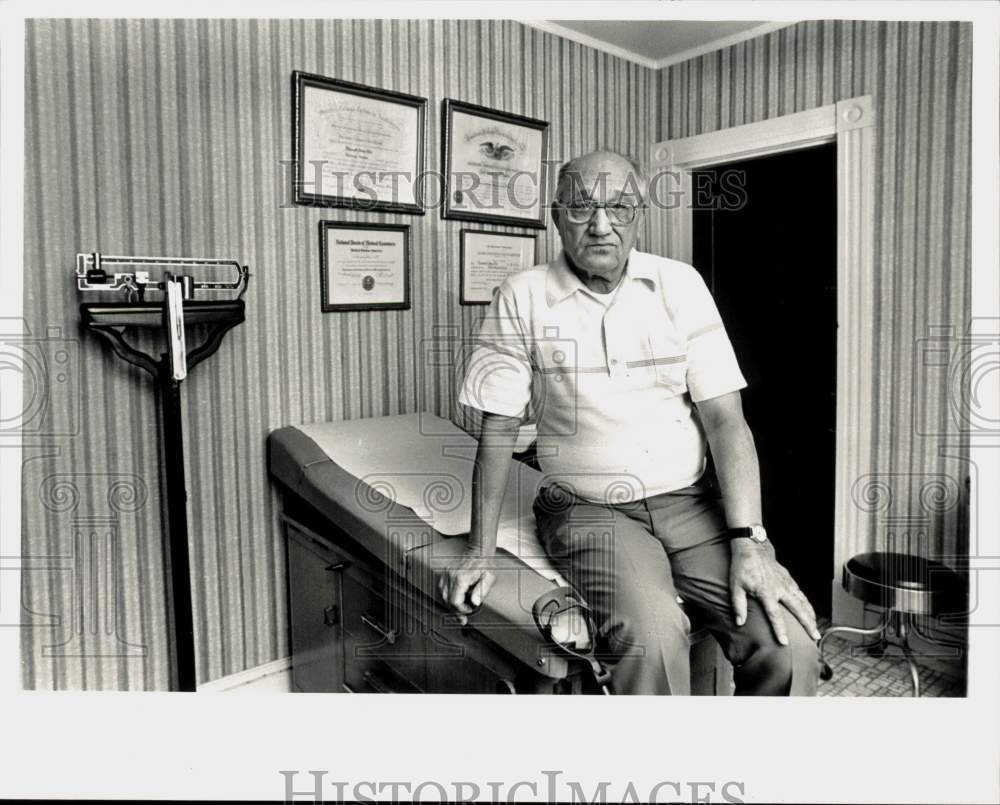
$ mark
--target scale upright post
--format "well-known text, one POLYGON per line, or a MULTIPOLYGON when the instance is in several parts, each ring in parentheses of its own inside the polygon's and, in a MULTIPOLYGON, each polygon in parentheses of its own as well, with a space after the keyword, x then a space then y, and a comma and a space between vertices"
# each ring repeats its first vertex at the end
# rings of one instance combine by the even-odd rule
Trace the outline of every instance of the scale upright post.
POLYGON ((180 387, 189 370, 218 350, 225 333, 245 320, 245 306, 242 297, 249 279, 248 269, 235 261, 182 258, 106 256, 94 253, 77 255, 76 281, 80 292, 126 293, 127 301, 84 303, 80 305, 81 324, 101 336, 118 357, 149 372, 158 388, 161 405, 161 468, 165 490, 164 522, 165 556, 170 569, 166 579, 168 594, 168 637, 170 652, 172 690, 192 691, 196 690, 196 665, 187 517, 187 496, 184 464, 183 427, 180 387), (167 338, 167 350, 155 358, 125 341, 125 328, 161 329, 167 338), (197 280, 190 274, 172 272, 213 269, 233 271, 233 279, 221 281, 197 280), (204 342, 188 351, 186 325, 205 325, 208 329, 204 342), (230 292, 236 298, 220 300, 195 300, 195 291, 230 292), (152 302, 145 299, 146 291, 159 292, 163 297, 152 302), (130 266, 134 271, 108 272, 108 268, 130 266), (150 269, 160 269, 162 279, 150 279, 150 269))
POLYGON ((187 494, 185 476, 180 383, 161 370, 158 383, 161 401, 162 433, 161 439, 166 491, 166 536, 169 541, 170 573, 170 608, 173 618, 172 630, 174 635, 172 642, 178 690, 191 691, 196 689, 195 670, 196 666, 187 518, 187 494))

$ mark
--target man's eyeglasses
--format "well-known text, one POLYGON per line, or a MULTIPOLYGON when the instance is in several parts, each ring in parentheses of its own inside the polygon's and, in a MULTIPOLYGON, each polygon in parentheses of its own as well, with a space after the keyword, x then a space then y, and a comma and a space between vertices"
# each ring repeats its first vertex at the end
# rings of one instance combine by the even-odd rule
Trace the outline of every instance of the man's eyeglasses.
POLYGON ((644 205, 588 203, 583 204, 560 205, 565 212, 567 219, 574 224, 585 224, 591 221, 597 209, 604 209, 610 221, 614 225, 626 226, 632 223, 640 210, 644 209, 644 205))

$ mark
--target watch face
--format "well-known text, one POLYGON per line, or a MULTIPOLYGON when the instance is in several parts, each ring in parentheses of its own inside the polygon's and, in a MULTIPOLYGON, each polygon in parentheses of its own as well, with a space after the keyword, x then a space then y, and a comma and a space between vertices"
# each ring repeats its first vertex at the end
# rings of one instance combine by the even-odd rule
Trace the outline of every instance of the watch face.
POLYGON ((755 525, 750 527, 750 539, 758 543, 763 543, 767 541, 767 536, 766 531, 763 526, 759 526, 755 525))

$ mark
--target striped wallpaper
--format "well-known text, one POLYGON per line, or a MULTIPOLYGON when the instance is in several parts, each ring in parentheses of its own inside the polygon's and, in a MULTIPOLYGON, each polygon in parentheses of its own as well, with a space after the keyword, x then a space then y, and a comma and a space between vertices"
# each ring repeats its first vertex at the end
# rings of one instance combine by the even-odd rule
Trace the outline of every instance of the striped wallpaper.
MULTIPOLYGON (((155 394, 147 376, 108 355, 95 338, 78 330, 78 298, 71 276, 77 251, 236 258, 251 268, 246 321, 182 384, 199 683, 287 656, 285 570, 276 496, 266 477, 264 443, 267 432, 286 424, 427 410, 447 415, 454 403, 449 368, 425 365, 421 357, 428 340, 467 333, 482 310, 458 305, 459 222, 442 220, 434 209, 419 217, 290 207, 282 160, 290 159, 290 75, 298 69, 427 97, 427 168, 437 169, 440 159, 440 105, 446 96, 550 121, 549 157, 558 160, 602 145, 646 157, 660 116, 659 77, 654 71, 511 21, 36 20, 26 23, 26 94, 25 319, 31 335, 42 339, 51 368, 63 360, 68 371, 26 376, 26 399, 43 395, 34 442, 25 448, 23 502, 25 628, 23 646, 24 686, 43 689, 166 689, 168 680, 155 394), (324 219, 410 223, 413 260, 411 310, 361 313, 320 313, 317 222, 324 219)), ((541 260, 554 255, 555 235, 548 230, 538 239, 541 260)))
MULTIPOLYGON (((369 214, 290 207, 282 162, 290 158, 289 84, 292 70, 299 69, 427 97, 427 168, 440 165, 440 103, 446 96, 550 121, 550 160, 606 145, 646 158, 651 144, 871 94, 878 110, 876 260, 876 447, 871 477, 859 479, 855 497, 872 515, 871 545, 895 544, 949 557, 967 546, 967 448, 948 402, 956 386, 947 356, 968 325, 971 30, 965 23, 806 22, 656 72, 511 21, 43 20, 26 24, 25 320, 49 367, 64 362, 67 372, 26 373, 25 392, 37 424, 24 452, 24 686, 45 689, 165 689, 168 685, 155 399, 150 382, 77 329, 77 294, 70 279, 76 251, 233 257, 251 266, 247 322, 228 335, 217 354, 193 371, 183 388, 199 682, 213 679, 287 655, 284 562, 275 494, 265 474, 264 438, 284 424, 428 410, 447 415, 454 408, 450 370, 421 359, 431 340, 467 334, 482 310, 458 305, 458 232, 466 225, 439 217, 369 214), (316 232, 319 219, 410 223, 413 258, 411 310, 320 314, 316 232)), ((664 229, 649 219, 644 248, 667 254, 664 229)), ((554 255, 554 232, 539 236, 539 259, 554 255)))
POLYGON ((969 348, 961 343, 970 330, 970 276, 971 24, 952 22, 813 21, 800 23, 667 68, 661 85, 660 140, 680 138, 806 110, 869 93, 875 106, 876 191, 875 252, 876 362, 871 368, 876 398, 872 413, 875 441, 870 474, 855 480, 854 503, 869 513, 870 531, 859 540, 870 550, 885 547, 937 557, 954 566, 968 551, 968 480, 971 472, 966 431, 971 427, 961 412, 967 398, 969 348))

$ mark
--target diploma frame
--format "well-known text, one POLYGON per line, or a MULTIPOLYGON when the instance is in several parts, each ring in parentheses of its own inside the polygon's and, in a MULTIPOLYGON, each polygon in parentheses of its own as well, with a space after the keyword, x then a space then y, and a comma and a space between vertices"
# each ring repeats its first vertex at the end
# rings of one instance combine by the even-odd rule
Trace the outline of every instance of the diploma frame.
POLYGON ((407 224, 360 223, 326 220, 321 220, 319 224, 321 309, 323 313, 332 312, 372 310, 394 310, 410 308, 410 264, 411 260, 409 231, 411 227, 407 224), (340 303, 330 300, 331 272, 337 272, 337 265, 330 265, 328 239, 330 231, 342 234, 349 232, 364 234, 387 232, 400 232, 403 238, 402 265, 397 267, 402 273, 402 299, 367 303, 340 303))
POLYGON ((452 99, 447 98, 443 100, 442 115, 442 129, 444 136, 442 143, 442 159, 444 188, 442 210, 442 218, 449 219, 545 229, 547 225, 544 201, 547 178, 543 173, 545 157, 547 153, 549 122, 508 113, 452 99), (495 121, 517 128, 540 131, 541 141, 537 160, 533 160, 530 168, 538 178, 536 189, 538 196, 538 215, 534 217, 501 214, 454 208, 452 183, 455 139, 454 112, 483 118, 484 122, 495 121))
MULTIPOLYGON (((293 201, 297 204, 310 206, 339 207, 365 211, 392 212, 421 215, 425 213, 419 191, 419 182, 424 170, 426 98, 345 81, 296 70, 292 74, 292 139, 293 201), (415 139, 413 163, 400 167, 413 177, 414 203, 385 201, 373 198, 371 194, 360 192, 355 195, 335 195, 330 193, 306 191, 304 181, 315 182, 310 163, 310 155, 305 153, 304 120, 308 119, 310 109, 306 108, 305 91, 307 87, 314 87, 336 95, 363 97, 389 106, 398 105, 416 108, 417 120, 415 130, 405 135, 415 139), (311 174, 309 180, 304 179, 307 173, 311 174)), ((349 179, 344 182, 345 187, 354 188, 353 180, 349 179)), ((342 170, 347 175, 351 171, 332 166, 335 171, 342 170)))
POLYGON ((474 229, 462 229, 460 233, 460 305, 488 305, 493 299, 478 299, 470 298, 467 280, 468 267, 467 262, 468 253, 466 242, 469 235, 487 236, 492 239, 514 239, 531 241, 532 257, 528 266, 535 265, 537 257, 537 236, 532 234, 508 233, 474 229))

